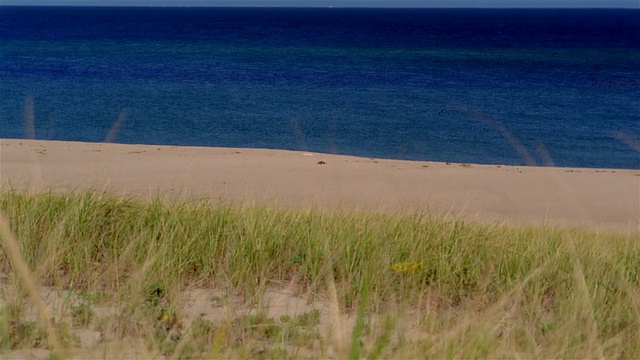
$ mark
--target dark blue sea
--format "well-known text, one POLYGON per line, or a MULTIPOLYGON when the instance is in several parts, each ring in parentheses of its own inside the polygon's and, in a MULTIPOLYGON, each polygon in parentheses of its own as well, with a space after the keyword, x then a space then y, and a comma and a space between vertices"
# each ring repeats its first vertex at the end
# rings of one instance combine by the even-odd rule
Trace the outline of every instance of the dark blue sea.
POLYGON ((0 138, 26 138, 34 134, 25 123, 25 112, 34 111, 36 139, 103 142, 111 131, 110 140, 122 143, 289 149, 384 158, 495 164, 527 164, 640 169, 640 128, 640 10, 371 9, 201 8, 5 7, 0 7, 0 138))

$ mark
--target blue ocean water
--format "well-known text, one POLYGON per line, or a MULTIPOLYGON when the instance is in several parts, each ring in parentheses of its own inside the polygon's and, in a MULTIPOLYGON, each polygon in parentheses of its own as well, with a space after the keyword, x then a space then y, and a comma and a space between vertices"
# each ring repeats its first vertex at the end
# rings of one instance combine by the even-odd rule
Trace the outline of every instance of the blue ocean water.
POLYGON ((640 154, 631 148, 640 140, 640 10, 312 9, 25 7, 0 7, 0 138, 26 138, 25 109, 33 102, 36 138, 81 141, 103 141, 119 117, 123 119, 113 141, 127 143, 292 149, 385 158, 517 165, 529 163, 583 167, 640 168, 640 154))

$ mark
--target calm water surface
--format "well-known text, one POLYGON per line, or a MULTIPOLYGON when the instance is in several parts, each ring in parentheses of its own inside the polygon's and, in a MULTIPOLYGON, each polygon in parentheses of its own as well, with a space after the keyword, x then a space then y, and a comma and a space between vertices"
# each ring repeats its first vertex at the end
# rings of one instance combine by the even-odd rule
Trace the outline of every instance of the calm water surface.
POLYGON ((143 8, 54 8, 0 7, 0 137, 27 138, 24 120, 25 102, 33 99, 37 139, 103 141, 119 115, 126 114, 114 142, 131 143, 291 149, 387 158, 497 164, 525 164, 528 160, 511 144, 515 138, 536 164, 545 164, 550 157, 556 166, 640 168, 640 154, 624 143, 640 139, 640 10, 474 10, 143 8))

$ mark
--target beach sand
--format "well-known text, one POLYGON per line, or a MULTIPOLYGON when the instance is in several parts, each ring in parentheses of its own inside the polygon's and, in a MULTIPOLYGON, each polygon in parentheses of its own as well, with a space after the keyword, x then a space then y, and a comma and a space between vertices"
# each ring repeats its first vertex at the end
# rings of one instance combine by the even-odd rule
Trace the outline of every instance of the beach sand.
POLYGON ((160 146, 3 139, 0 143, 0 185, 4 188, 66 191, 92 189, 111 193, 144 198, 159 196, 174 199, 213 198, 227 203, 244 205, 259 204, 281 207, 312 208, 389 212, 421 210, 471 221, 524 224, 573 225, 634 231, 640 229, 640 170, 528 167, 389 160, 278 150, 160 146))

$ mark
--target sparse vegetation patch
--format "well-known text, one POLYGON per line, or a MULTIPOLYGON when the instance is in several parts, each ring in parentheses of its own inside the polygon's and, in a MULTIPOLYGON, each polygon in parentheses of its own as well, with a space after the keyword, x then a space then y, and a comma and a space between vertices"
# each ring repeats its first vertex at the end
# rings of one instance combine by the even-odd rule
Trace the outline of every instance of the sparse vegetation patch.
POLYGON ((36 351, 42 356, 81 357, 89 354, 96 357, 237 358, 415 358, 542 357, 547 358, 640 357, 640 234, 576 229, 473 224, 416 213, 390 215, 230 206, 209 201, 171 202, 160 199, 148 202, 88 192, 68 194, 0 192, 0 207, 16 240, 50 314, 49 320, 61 343, 58 350, 51 343, 22 280, 15 272, 16 258, 6 251, 0 252, 0 353, 14 356, 21 351, 36 351))

